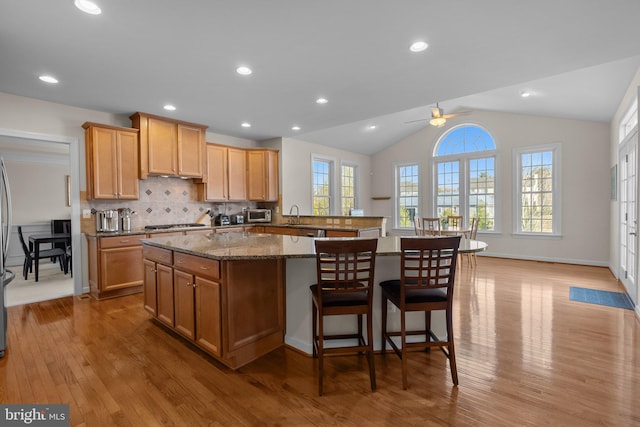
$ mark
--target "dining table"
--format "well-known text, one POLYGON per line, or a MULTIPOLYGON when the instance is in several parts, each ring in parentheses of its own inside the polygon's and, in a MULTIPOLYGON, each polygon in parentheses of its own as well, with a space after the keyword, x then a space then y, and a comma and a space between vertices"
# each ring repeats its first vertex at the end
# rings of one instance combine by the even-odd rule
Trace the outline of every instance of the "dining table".
MULTIPOLYGON (((35 257, 34 261, 35 263, 35 282, 38 282, 39 274, 39 254, 41 245, 45 244, 49 244, 61 242, 66 244, 70 244, 70 233, 49 233, 47 234, 37 234, 29 236, 29 249, 34 253, 35 257)), ((67 267, 66 262, 64 266, 63 266, 65 274, 67 273, 67 267)))

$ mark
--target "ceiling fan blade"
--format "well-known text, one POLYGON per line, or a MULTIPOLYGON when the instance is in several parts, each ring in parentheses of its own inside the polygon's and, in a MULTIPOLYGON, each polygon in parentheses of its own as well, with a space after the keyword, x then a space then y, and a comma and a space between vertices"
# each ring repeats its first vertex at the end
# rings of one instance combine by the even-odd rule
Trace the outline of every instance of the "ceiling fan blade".
POLYGON ((419 120, 415 120, 404 122, 404 124, 414 123, 417 122, 429 120, 430 119, 417 119, 419 120))
POLYGON ((443 115, 442 117, 447 118, 452 118, 458 116, 466 115, 471 114, 471 111, 461 111, 459 112, 448 114, 443 115))

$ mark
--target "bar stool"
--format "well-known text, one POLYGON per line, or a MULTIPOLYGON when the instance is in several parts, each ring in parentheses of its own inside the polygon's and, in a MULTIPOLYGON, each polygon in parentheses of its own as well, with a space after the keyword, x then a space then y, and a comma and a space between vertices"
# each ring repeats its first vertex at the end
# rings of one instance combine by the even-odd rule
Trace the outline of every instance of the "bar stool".
POLYGON ((407 389, 407 350, 423 350, 438 346, 449 360, 452 380, 454 385, 458 385, 453 333, 452 308, 457 256, 461 236, 451 236, 453 237, 401 238, 401 252, 400 279, 384 281, 380 283, 382 291, 381 300, 382 328, 382 354, 385 354, 387 341, 401 360, 403 389, 407 389), (437 310, 445 310, 447 339, 440 339, 431 329, 431 312, 437 310), (388 300, 400 309, 400 331, 391 332, 387 330, 387 304, 388 300), (422 311, 425 315, 425 329, 407 331, 406 326, 406 312, 422 311), (426 340, 418 342, 407 342, 407 336, 419 336, 424 335, 426 340), (400 337, 400 346, 393 341, 392 337, 400 337))
POLYGON ((317 239, 315 243, 317 271, 317 283, 310 287, 312 297, 313 357, 318 358, 319 374, 318 389, 320 397, 323 393, 324 357, 366 353, 368 362, 371 387, 372 392, 376 387, 373 354, 372 321, 373 280, 378 239, 317 239), (324 328, 324 316, 357 315, 357 332, 340 334, 326 334, 324 328), (325 341, 349 340, 343 347, 325 347, 325 341), (367 339, 363 334, 363 316, 366 316, 367 339))

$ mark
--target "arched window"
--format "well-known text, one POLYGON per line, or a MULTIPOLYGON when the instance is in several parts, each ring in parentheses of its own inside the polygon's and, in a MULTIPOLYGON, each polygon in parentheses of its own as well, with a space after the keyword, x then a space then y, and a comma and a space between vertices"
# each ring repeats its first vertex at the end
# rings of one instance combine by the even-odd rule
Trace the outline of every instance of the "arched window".
POLYGON ((434 192, 434 203, 436 215, 443 219, 450 215, 463 215, 465 225, 469 225, 471 217, 479 217, 479 230, 496 230, 496 144, 490 133, 478 125, 465 124, 453 128, 443 134, 435 146, 433 154, 434 192))

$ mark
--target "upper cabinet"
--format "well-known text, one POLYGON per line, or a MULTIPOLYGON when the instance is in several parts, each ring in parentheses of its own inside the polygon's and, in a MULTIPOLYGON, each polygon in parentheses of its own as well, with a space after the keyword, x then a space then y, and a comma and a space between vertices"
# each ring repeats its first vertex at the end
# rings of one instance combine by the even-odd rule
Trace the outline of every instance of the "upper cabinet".
POLYGON ((139 198, 138 166, 138 130, 86 122, 82 125, 85 130, 87 185, 87 199, 124 199, 135 200, 139 198))
POLYGON ((278 201, 279 192, 278 169, 278 151, 266 149, 249 149, 247 152, 247 186, 248 200, 255 201, 278 201))
POLYGON ((204 184, 199 185, 199 199, 203 201, 242 201, 247 200, 246 193, 246 155, 245 150, 238 148, 206 143, 207 174, 203 180, 204 184))
POLYGON ((137 112, 130 117, 134 128, 140 129, 140 178, 145 179, 150 175, 177 176, 195 178, 203 178, 205 171, 205 138, 206 126, 184 122, 137 112))

